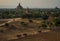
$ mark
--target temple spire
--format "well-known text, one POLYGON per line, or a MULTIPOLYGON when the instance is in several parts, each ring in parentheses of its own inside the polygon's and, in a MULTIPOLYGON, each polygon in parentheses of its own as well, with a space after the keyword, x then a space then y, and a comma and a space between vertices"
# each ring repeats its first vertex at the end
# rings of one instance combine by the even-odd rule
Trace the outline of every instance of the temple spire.
POLYGON ((17 9, 23 9, 23 8, 20 3, 19 3, 17 7, 17 9))

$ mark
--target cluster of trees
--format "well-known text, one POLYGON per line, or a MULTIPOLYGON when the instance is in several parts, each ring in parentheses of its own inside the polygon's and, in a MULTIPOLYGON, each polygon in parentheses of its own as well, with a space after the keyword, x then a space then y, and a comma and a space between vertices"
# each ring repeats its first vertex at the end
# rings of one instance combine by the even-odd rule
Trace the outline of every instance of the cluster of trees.
POLYGON ((2 10, 0 13, 0 19, 11 18, 16 18, 20 17, 25 18, 37 18, 48 19, 49 16, 56 17, 60 16, 60 11, 58 10, 59 11, 54 11, 50 10, 49 12, 49 10, 45 11, 41 10, 43 11, 37 10, 35 11, 33 10, 27 14, 23 11, 25 10, 21 10, 19 11, 14 9, 12 10, 4 10, 6 11, 2 10))

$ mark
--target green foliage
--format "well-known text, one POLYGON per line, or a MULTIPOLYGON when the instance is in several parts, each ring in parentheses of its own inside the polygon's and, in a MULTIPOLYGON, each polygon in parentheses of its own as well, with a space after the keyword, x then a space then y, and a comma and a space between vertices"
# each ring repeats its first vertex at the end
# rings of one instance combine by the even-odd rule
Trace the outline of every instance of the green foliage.
POLYGON ((32 18, 32 14, 24 14, 23 13, 22 18, 32 18))
POLYGON ((45 14, 43 14, 42 17, 43 20, 47 20, 49 16, 45 14))
POLYGON ((47 25, 46 24, 42 24, 41 27, 47 27, 47 25))
POLYGON ((54 22, 56 26, 60 26, 60 17, 59 17, 55 19, 54 22))
POLYGON ((41 26, 44 30, 47 26, 47 22, 46 21, 42 21, 39 27, 40 28, 41 26))
POLYGON ((32 18, 42 18, 43 20, 47 20, 50 15, 54 17, 59 17, 60 15, 60 11, 56 11, 56 13, 53 9, 51 10, 46 10, 48 11, 42 10, 41 11, 36 9, 37 10, 32 9, 31 12, 27 13, 29 14, 24 13, 24 10, 20 10, 12 9, 9 9, 5 10, 1 10, 0 14, 1 12, 0 17, 0 19, 13 18, 29 18, 27 19, 32 18), (51 13, 52 12, 54 13, 51 13))
POLYGON ((34 13, 32 14, 33 18, 40 18, 41 16, 41 14, 39 13, 34 13))
POLYGON ((28 23, 22 22, 20 22, 20 24, 26 27, 28 26, 28 23))
POLYGON ((59 12, 55 12, 52 14, 50 14, 54 17, 59 17, 60 15, 60 13, 59 12))

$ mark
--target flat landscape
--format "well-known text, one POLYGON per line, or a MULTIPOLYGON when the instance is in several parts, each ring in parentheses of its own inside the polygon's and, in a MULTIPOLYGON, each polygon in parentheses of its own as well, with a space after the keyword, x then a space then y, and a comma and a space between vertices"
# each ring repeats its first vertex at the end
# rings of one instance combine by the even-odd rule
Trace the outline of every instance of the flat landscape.
POLYGON ((40 33, 35 35, 22 38, 14 40, 9 40, 12 41, 60 41, 60 32, 49 32, 47 33, 40 33))
MULTIPOLYGON (((0 41, 60 41, 60 32, 57 31, 51 30, 50 29, 40 29, 39 26, 41 24, 42 20, 39 20, 39 19, 32 19, 33 22, 30 22, 29 19, 17 18, 12 20, 12 21, 10 20, 11 22, 7 21, 7 23, 6 22, 3 22, 1 23, 2 24, 2 23, 6 23, 6 24, 0 26, 0 41), (26 23, 25 25, 24 23, 26 23), (8 23, 8 24, 7 23, 8 23)), ((5 20, 6 21, 6 20, 5 20)), ((1 21, 0 21, 1 22, 1 21)))
POLYGON ((60 41, 60 0, 0 0, 0 41, 60 41))

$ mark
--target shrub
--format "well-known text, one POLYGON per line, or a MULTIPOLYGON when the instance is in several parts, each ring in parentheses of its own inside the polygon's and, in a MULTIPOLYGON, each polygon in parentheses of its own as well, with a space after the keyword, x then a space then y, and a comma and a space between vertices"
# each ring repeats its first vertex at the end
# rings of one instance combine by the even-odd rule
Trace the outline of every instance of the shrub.
POLYGON ((25 33, 22 35, 27 36, 27 34, 25 33))
POLYGON ((41 28, 42 26, 44 30, 47 26, 46 24, 45 24, 41 24, 41 28))
POLYGON ((29 22, 32 23, 34 21, 30 19, 29 22))
POLYGON ((10 25, 7 23, 5 23, 6 28, 8 26, 10 25))
POLYGON ((24 22, 21 22, 21 25, 26 26, 28 26, 28 24, 24 22))
POLYGON ((60 26, 60 17, 56 19, 55 18, 54 22, 56 26, 60 26))
POLYGON ((38 32, 42 32, 40 31, 42 30, 38 31, 38 32))
POLYGON ((24 22, 19 22, 22 24, 24 24, 24 22))
POLYGON ((42 19, 45 20, 49 19, 48 18, 48 16, 44 14, 43 16, 42 14, 42 19))
POLYGON ((15 35, 19 38, 22 36, 20 35, 15 35))
POLYGON ((1 33, 3 33, 3 30, 0 30, 1 33))

